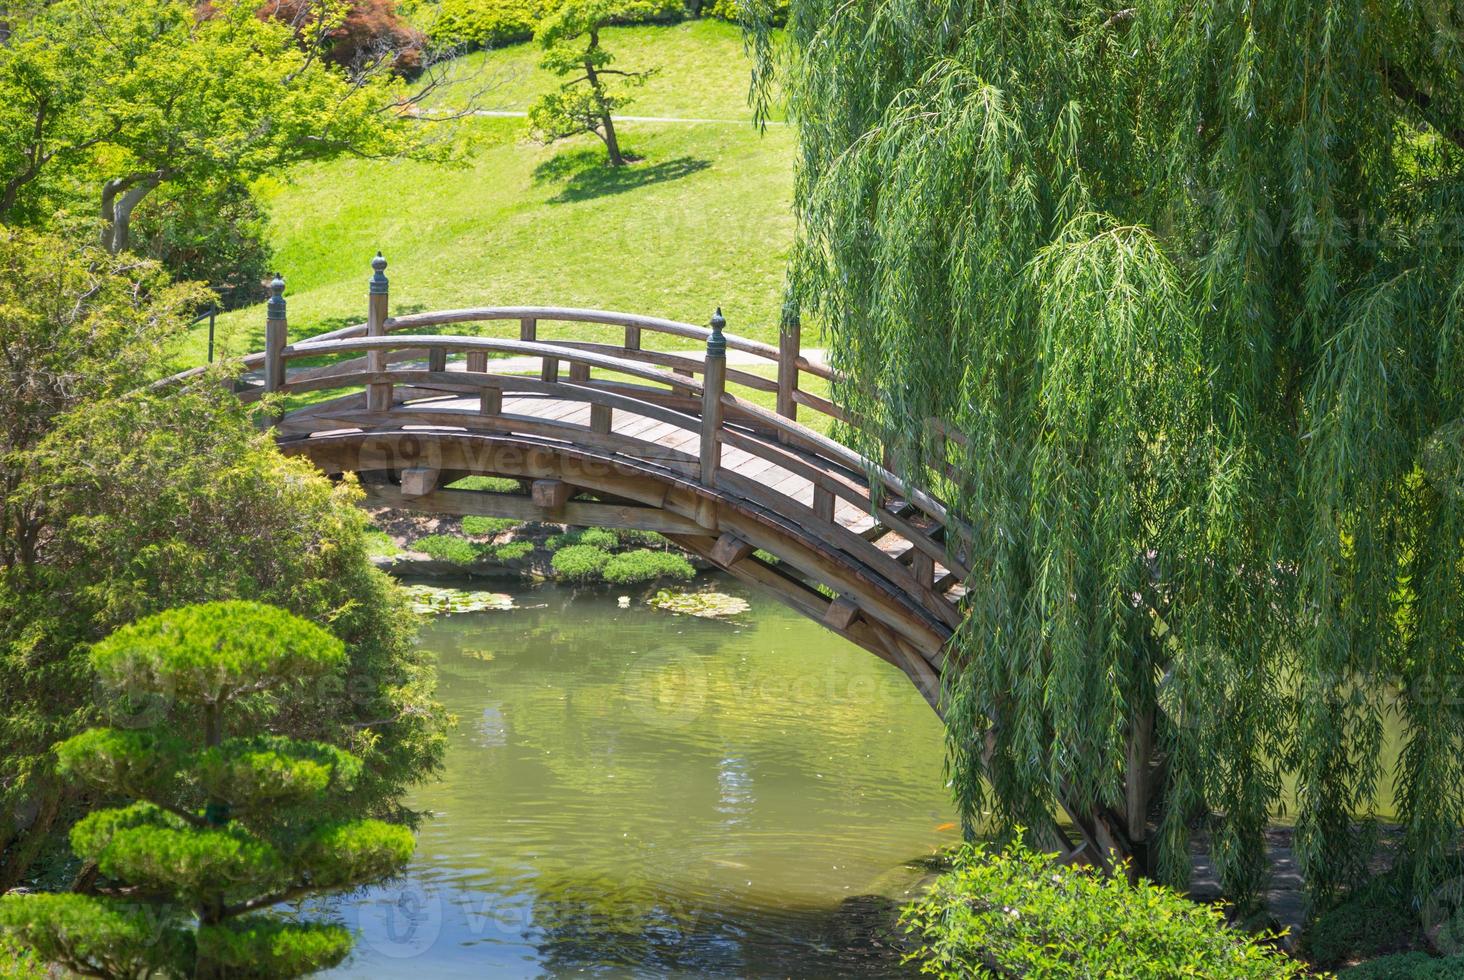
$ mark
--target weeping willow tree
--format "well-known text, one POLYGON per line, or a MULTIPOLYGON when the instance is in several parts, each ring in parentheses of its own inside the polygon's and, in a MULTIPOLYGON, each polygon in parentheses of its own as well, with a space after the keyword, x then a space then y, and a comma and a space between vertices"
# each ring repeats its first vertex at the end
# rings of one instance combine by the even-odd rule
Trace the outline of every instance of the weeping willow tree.
POLYGON ((861 424, 845 434, 873 459, 886 453, 903 477, 946 498, 970 529, 961 544, 973 569, 944 690, 952 779, 966 824, 1046 829, 1096 858, 1115 848, 1148 873, 1182 883, 1192 834, 1203 827, 1230 895, 1253 898, 1268 874, 1264 830, 1289 800, 1298 860, 1313 896, 1324 900, 1361 874, 1374 846, 1378 802, 1391 789, 1405 857, 1420 895, 1444 872, 1464 818, 1464 158, 1464 8, 1449 2, 1162 0, 1132 7, 1078 0, 793 0, 785 44, 775 46, 754 0, 744 4, 760 64, 753 95, 765 106, 775 78, 801 135, 796 196, 801 231, 790 273, 790 307, 823 330, 844 378, 835 395, 861 424), (1385 766, 1382 739, 1393 714, 1402 732, 1402 756, 1385 766), (1072 830, 1051 827, 1064 809, 1072 830))

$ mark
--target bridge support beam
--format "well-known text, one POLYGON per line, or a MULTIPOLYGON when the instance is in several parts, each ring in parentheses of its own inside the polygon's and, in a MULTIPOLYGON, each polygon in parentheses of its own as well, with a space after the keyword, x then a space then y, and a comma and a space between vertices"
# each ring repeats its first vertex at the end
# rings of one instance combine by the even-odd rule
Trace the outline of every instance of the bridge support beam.
POLYGON ((562 511, 565 505, 573 494, 574 488, 563 481, 550 479, 534 480, 531 489, 531 497, 535 505, 550 513, 558 513, 562 511))

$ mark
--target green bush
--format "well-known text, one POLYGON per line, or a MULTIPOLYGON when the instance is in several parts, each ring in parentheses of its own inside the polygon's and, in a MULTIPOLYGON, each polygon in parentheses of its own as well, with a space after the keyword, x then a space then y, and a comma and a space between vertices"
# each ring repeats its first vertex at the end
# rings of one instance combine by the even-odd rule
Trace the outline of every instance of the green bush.
POLYGON ((462 518, 461 525, 463 533, 472 536, 484 536, 495 535, 515 526, 520 522, 507 518, 501 518, 478 516, 468 516, 462 518))
POLYGON ((650 548, 668 548, 671 544, 667 538, 658 532, 629 529, 621 529, 614 532, 618 538, 622 547, 636 546, 650 548))
POLYGON ((611 557, 609 553, 601 548, 585 544, 573 544, 561 548, 555 552, 551 564, 558 577, 575 582, 584 582, 598 579, 611 557))
POLYGON ((1383 957, 1340 972, 1338 980, 1464 980, 1464 956, 1435 958, 1421 952, 1407 952, 1383 957))
POLYGON ((465 566, 475 563, 481 555, 479 546, 463 538, 451 535, 431 535, 419 539, 411 544, 412 549, 425 553, 435 560, 444 561, 465 566))
POLYGON ((29 951, 14 947, 6 940, 0 937, 0 980, 45 980, 48 974, 44 966, 37 962, 29 951))
POLYGON ((688 582, 695 574, 694 568, 682 555, 671 552, 640 549, 613 556, 604 566, 602 574, 606 581, 613 584, 635 584, 666 578, 688 582))
POLYGON ((526 541, 511 541, 503 544, 492 546, 488 552, 494 560, 504 563, 521 560, 529 556, 534 550, 533 543, 526 541))
MULTIPOLYGON (((420 17, 433 39, 440 43, 473 46, 493 46, 528 40, 533 36, 540 20, 559 7, 557 0, 441 0, 433 12, 428 4, 421 4, 424 16, 420 17)), ((686 10, 683 0, 618 0, 614 23, 625 24, 672 21, 684 17, 686 10)))
POLYGON ((385 532, 374 529, 368 529, 363 532, 366 554, 371 557, 391 557, 399 553, 399 549, 392 537, 385 532))
POLYGON ((469 490, 520 495, 524 495, 520 482, 516 479, 499 477, 481 476, 468 476, 447 485, 444 489, 469 490))
POLYGON ((940 877, 929 892, 902 911, 901 922, 920 944, 910 958, 918 960, 923 973, 952 980, 976 977, 1037 976, 1048 978, 1109 977, 1142 978, 1203 977, 1213 980, 1299 978, 1305 976, 1302 966, 1250 936, 1226 927, 1222 912, 1147 881, 1131 884, 1122 876, 1104 876, 1084 867, 1064 866, 1017 843, 1004 853, 969 845, 957 853, 952 870, 940 877))
POLYGON ((1375 877, 1354 891, 1334 907, 1318 915, 1301 936, 1300 949, 1317 966, 1330 967, 1347 961, 1368 960, 1409 947, 1421 931, 1416 913, 1412 910, 1407 886, 1401 874, 1394 872, 1375 877))
MULTIPOLYGON (((736 22, 740 19, 738 9, 738 0, 713 0, 700 4, 700 11, 702 16, 713 17, 736 22)), ((786 23, 789 10, 789 0, 776 0, 771 4, 772 22, 779 25, 786 23)))
POLYGON ((621 540, 613 531, 597 528, 591 528, 578 531, 553 535, 546 540, 547 549, 554 552, 566 547, 576 545, 587 545, 599 549, 609 551, 620 546, 621 540))

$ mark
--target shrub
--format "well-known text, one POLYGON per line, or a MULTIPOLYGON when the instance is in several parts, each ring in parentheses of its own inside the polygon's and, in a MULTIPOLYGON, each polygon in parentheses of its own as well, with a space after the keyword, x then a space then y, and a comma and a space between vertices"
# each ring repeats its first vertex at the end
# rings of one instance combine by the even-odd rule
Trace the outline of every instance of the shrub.
MULTIPOLYGON (((428 29, 433 39, 441 43, 474 46, 491 46, 527 40, 533 37, 540 21, 560 7, 558 0, 440 0, 428 29)), ((680 19, 687 12, 682 0, 618 0, 611 23, 622 24, 671 21, 680 19)))
POLYGON ((133 216, 133 233, 138 251, 159 261, 175 280, 204 282, 217 296, 221 308, 227 310, 263 301, 272 253, 267 243, 267 216, 247 188, 233 181, 204 192, 167 185, 145 199, 133 216))
POLYGON ((45 980, 48 974, 44 966, 37 962, 29 951, 15 948, 4 939, 0 939, 0 980, 45 980))
POLYGON ((1401 874, 1394 872, 1373 878, 1330 909, 1318 915, 1301 936, 1300 949, 1318 966, 1329 967, 1348 961, 1371 959, 1409 947, 1420 932, 1418 917, 1411 907, 1406 884, 1401 874))
POLYGON ((597 528, 591 528, 583 530, 553 535, 546 540, 547 549, 554 552, 568 546, 579 545, 587 545, 599 549, 609 551, 620 546, 621 540, 613 531, 597 528))
POLYGON ((554 570, 559 577, 572 582, 584 582, 598 579, 602 571, 610 560, 610 554, 601 548, 585 544, 573 544, 561 548, 555 552, 551 563, 554 570))
MULTIPOLYGON (((691 0, 688 6, 699 11, 699 15, 737 22, 740 18, 737 0, 691 0)), ((775 0, 771 5, 771 22, 778 25, 786 23, 789 10, 789 0, 775 0)))
POLYGON ((369 529, 363 532, 363 536, 366 554, 371 557, 391 557, 398 554, 399 550, 393 538, 385 532, 374 529, 369 529))
POLYGON ((415 550, 425 553, 435 560, 444 561, 465 566, 475 563, 481 554, 479 546, 463 538, 451 535, 431 535, 419 539, 410 546, 415 550))
POLYGON ((1464 980, 1464 956, 1455 956, 1444 958, 1434 958, 1422 952, 1407 952, 1383 957, 1340 972, 1338 980, 1464 980))
POLYGON ((605 580, 613 584, 634 584, 666 578, 687 582, 694 577, 695 570, 686 557, 672 552, 640 549, 613 556, 601 571, 605 580))
POLYGON ((619 540, 621 546, 636 546, 652 548, 667 548, 671 546, 670 541, 663 535, 657 532, 631 529, 621 529, 614 532, 619 540))
POLYGON ((910 958, 919 960, 923 973, 951 980, 1000 976, 1168 978, 1199 975, 1214 980, 1299 978, 1305 975, 1301 966, 1250 936, 1227 928, 1219 908, 1194 903, 1181 895, 1142 879, 1134 885, 1121 876, 1104 876, 1086 868, 1058 864, 1053 857, 1034 853, 1018 842, 1004 853, 967 845, 956 855, 952 870, 940 877, 929 892, 902 911, 901 922, 920 944, 910 958))
POLYGON ((518 480, 510 478, 483 476, 468 476, 447 485, 445 489, 469 490, 520 495, 524 495, 522 487, 518 480))
POLYGON ((504 563, 521 560, 529 556, 534 550, 533 543, 526 541, 513 541, 491 547, 489 553, 496 561, 504 563))
POLYGON ((478 516, 469 516, 462 518, 461 526, 464 533, 471 536, 484 536, 495 535, 515 526, 520 523, 512 519, 478 516))

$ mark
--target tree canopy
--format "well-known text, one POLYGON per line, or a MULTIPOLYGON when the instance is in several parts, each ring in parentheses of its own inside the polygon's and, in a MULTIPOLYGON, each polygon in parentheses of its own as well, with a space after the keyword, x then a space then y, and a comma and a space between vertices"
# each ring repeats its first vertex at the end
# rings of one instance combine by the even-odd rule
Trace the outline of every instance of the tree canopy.
POLYGON ((1254 896, 1266 873, 1264 830, 1293 782, 1296 853, 1312 894, 1321 899, 1366 870, 1375 800, 1390 785, 1416 887, 1425 892, 1458 839, 1464 809, 1464 713, 1456 696, 1464 625, 1464 26, 1457 5, 1327 0, 1256 5, 1228 0, 1124 6, 1080 0, 798 0, 791 4, 786 61, 776 63, 760 0, 746 3, 763 67, 754 95, 766 104, 775 67, 801 137, 796 196, 801 235, 791 269, 791 307, 827 332, 833 362, 849 380, 835 394, 861 424, 847 434, 876 460, 887 446, 900 473, 948 499, 972 531, 961 545, 974 569, 944 693, 952 774, 965 821, 1042 827, 1060 802, 1094 852, 1111 842, 1174 882, 1188 873, 1187 841, 1204 814, 1214 856, 1232 895, 1254 896), (1396 769, 1385 769, 1380 742, 1389 712, 1399 718, 1405 741, 1396 769))
POLYGON ((332 41, 350 14, 350 4, 329 0, 293 3, 290 18, 256 16, 258 4, 229 0, 201 5, 175 0, 134 0, 125 4, 88 0, 56 0, 16 19, 8 42, 0 47, 0 222, 43 224, 78 200, 89 200, 102 226, 101 242, 113 253, 128 249, 132 212, 145 197, 164 183, 207 188, 222 182, 246 182, 299 161, 346 155, 448 159, 455 146, 429 132, 430 123, 408 111, 420 96, 391 72, 392 58, 378 57, 345 69, 329 61, 332 41))
POLYGON ((93 811, 72 828, 71 846, 87 866, 74 894, 0 896, 0 924, 48 960, 85 975, 120 978, 154 974, 192 977, 297 976, 336 964, 351 946, 342 926, 271 918, 264 909, 314 893, 363 885, 399 871, 414 850, 410 831, 380 821, 333 818, 330 803, 362 773, 361 759, 331 744, 262 733, 261 699, 278 703, 325 676, 341 676, 348 662, 343 643, 322 628, 266 604, 228 601, 174 608, 123 627, 92 647, 91 663, 104 684, 125 697, 152 696, 199 710, 203 724, 185 729, 156 715, 149 724, 92 728, 55 747, 63 774, 131 805, 93 811))

